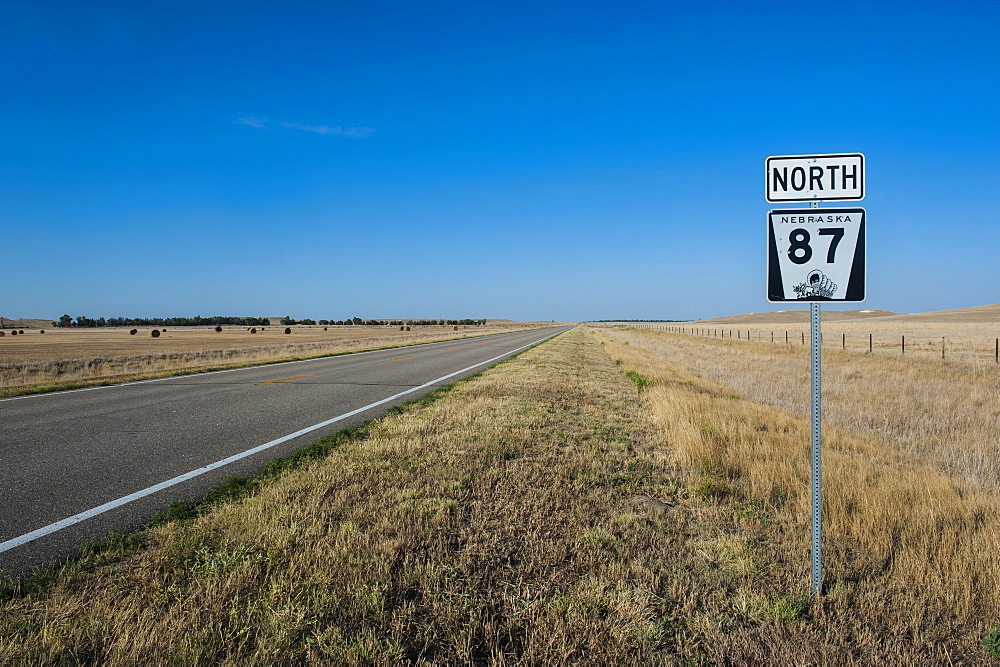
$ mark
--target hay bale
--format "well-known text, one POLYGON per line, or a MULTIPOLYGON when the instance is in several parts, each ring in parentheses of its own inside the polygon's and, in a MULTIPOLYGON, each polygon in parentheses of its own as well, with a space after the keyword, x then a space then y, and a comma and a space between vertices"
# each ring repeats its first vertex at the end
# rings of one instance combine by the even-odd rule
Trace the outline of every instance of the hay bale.
POLYGON ((223 330, 222 326, 217 325, 215 328, 215 331, 219 333, 221 333, 223 330))
POLYGON ((16 336, 18 332, 16 331, 18 330, 12 330, 11 333, 12 336, 16 336))
POLYGON ((151 335, 154 339, 155 338, 160 336, 160 331, 156 329, 155 329, 151 331, 151 335))
POLYGON ((130 335, 136 335, 137 333, 137 329, 131 329, 129 332, 130 335))
POLYGON ((38 333, 43 334, 45 333, 45 330, 43 329, 38 333))
POLYGON ((24 330, 19 330, 18 332, 20 335, 24 335, 24 330))
POLYGON ((291 334, 291 329, 287 327, 284 329, 284 333, 287 334, 291 334))
POLYGON ((405 330, 405 326, 400 326, 400 331, 404 331, 405 330))
POLYGON ((4 331, 0 331, 0 337, 2 337, 6 336, 6 333, 4 331))
POLYGON ((251 334, 255 334, 257 333, 257 329, 255 328, 250 328, 249 331, 251 334))
POLYGON ((327 331, 328 329, 328 327, 324 327, 324 329, 322 330, 327 331))
POLYGON ((406 331, 411 331, 411 327, 410 326, 406 326, 406 331))

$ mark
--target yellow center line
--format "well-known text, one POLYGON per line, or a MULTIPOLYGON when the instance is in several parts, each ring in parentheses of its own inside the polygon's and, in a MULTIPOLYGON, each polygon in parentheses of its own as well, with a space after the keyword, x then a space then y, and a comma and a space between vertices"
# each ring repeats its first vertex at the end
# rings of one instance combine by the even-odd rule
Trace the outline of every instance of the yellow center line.
POLYGON ((267 384, 287 381, 288 380, 297 379, 306 377, 310 377, 313 375, 304 375, 270 381, 265 382, 257 383, 257 386, 267 384))
POLYGON ((410 358, 414 355, 407 355, 409 356, 405 356, 391 359, 392 360, 398 360, 403 359, 410 358))

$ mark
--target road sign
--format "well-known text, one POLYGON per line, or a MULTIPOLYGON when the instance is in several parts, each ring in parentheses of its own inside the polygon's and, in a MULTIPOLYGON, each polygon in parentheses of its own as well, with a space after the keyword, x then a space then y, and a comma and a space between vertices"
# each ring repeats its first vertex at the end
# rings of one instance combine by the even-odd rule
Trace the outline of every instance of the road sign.
POLYGON ((812 208, 771 210, 768 215, 768 302, 799 301, 828 301, 859 302, 865 299, 865 210, 861 208, 812 208))
POLYGON ((787 202, 860 200, 864 198, 865 188, 864 155, 858 153, 850 154, 836 154, 768 157, 766 161, 766 198, 768 202, 787 202))

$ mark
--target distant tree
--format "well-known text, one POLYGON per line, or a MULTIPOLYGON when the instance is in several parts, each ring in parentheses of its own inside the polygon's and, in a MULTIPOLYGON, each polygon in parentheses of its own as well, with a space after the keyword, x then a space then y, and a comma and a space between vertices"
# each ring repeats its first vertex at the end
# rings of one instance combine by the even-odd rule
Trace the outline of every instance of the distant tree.
POLYGON ((363 323, 362 319, 358 317, 354 317, 351 321, 353 325, 362 325, 363 323))
POLYGON ((54 325, 61 327, 72 327, 72 317, 67 314, 65 314, 59 318, 59 323, 54 325))
POLYGON ((296 324, 296 321, 289 316, 291 315, 286 315, 285 317, 281 318, 280 323, 282 325, 288 326, 289 325, 296 324))

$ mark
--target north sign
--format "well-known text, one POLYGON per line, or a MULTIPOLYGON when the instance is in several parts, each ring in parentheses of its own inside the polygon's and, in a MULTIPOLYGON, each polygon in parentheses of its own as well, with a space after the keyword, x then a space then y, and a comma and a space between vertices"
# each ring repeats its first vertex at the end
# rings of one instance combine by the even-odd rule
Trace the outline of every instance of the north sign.
POLYGON ((809 208, 797 209, 771 210, 768 214, 768 278, 767 297, 770 302, 799 301, 803 302, 822 301, 859 302, 865 299, 865 210, 861 208, 809 208))
POLYGON ((787 202, 860 200, 864 198, 865 186, 864 154, 849 154, 806 155, 796 156, 774 156, 766 158, 766 198, 768 202, 787 202))

